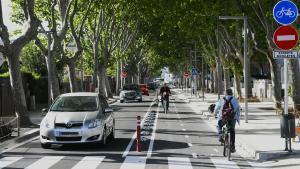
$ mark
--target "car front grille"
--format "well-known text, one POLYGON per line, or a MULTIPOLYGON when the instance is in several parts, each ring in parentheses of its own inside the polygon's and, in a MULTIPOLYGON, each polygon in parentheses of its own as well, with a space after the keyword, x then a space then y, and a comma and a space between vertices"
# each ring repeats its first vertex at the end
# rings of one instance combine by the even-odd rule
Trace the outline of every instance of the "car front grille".
POLYGON ((66 125, 68 124, 62 123, 55 123, 55 127, 58 128, 80 128, 84 125, 83 124, 82 122, 78 123, 79 122, 75 123, 71 123, 73 124, 70 126, 66 125))
POLYGON ((81 138, 83 137, 79 136, 77 137, 56 137, 56 141, 81 141, 81 138))
POLYGON ((131 93, 126 93, 125 96, 129 97, 133 97, 137 94, 133 92, 129 92, 131 93))

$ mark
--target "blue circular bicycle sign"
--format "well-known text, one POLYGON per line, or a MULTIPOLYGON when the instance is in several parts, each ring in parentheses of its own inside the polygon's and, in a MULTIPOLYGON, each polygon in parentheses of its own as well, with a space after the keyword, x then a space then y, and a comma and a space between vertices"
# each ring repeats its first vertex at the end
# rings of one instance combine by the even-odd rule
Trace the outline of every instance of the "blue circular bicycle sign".
POLYGON ((298 15, 298 9, 296 5, 291 1, 287 0, 284 0, 280 1, 274 6, 273 11, 273 16, 276 21, 277 22, 282 25, 287 25, 291 24, 297 19, 298 15))

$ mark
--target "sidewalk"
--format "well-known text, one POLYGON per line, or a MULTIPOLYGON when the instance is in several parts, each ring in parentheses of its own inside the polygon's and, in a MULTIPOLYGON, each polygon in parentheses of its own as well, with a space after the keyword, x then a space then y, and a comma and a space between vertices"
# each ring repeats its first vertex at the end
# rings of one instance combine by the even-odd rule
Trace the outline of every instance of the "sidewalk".
MULTIPOLYGON (((23 142, 23 141, 31 139, 39 135, 39 127, 34 127, 36 128, 20 128, 20 136, 17 136, 16 133, 13 133, 12 137, 2 142, 0 142, 0 155, 1 157, 1 153, 10 147, 17 145, 19 143, 23 142)), ((31 122, 39 126, 40 123, 44 117, 42 114, 41 110, 36 110, 34 111, 30 111, 29 114, 31 122)), ((112 104, 118 101, 118 97, 114 97, 113 99, 109 99, 107 100, 108 104, 112 104)))
MULTIPOLYGON (((291 153, 284 151, 285 147, 285 139, 280 137, 280 116, 276 115, 272 102, 248 102, 248 123, 245 123, 245 116, 243 111, 242 114, 240 125, 236 124, 236 146, 237 152, 244 156, 253 157, 259 160, 267 160, 269 159, 283 157, 291 155, 296 155, 300 154, 300 143, 297 137, 296 142, 292 142, 292 148, 293 152, 291 153)), ((205 98, 203 103, 202 98, 198 99, 191 97, 185 93, 182 93, 178 96, 191 100, 190 105, 193 110, 198 113, 203 115, 207 120, 206 122, 211 126, 213 130, 216 130, 216 126, 217 122, 215 118, 207 110, 209 105, 217 101, 217 95, 205 93, 205 98)), ((243 110, 244 110, 244 103, 240 103, 243 110)))

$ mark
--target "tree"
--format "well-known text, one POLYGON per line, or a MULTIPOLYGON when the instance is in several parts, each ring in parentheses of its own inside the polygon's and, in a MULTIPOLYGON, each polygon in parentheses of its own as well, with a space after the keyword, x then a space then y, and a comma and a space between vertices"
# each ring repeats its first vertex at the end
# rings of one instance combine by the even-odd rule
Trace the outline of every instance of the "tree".
POLYGON ((22 125, 27 125, 31 124, 30 120, 27 113, 27 108, 21 74, 20 67, 19 57, 22 49, 27 44, 36 37, 38 33, 37 30, 41 22, 39 20, 35 15, 34 6, 35 3, 34 0, 26 0, 22 1, 15 1, 14 3, 20 7, 23 11, 24 19, 27 27, 24 31, 19 37, 12 41, 8 32, 7 26, 5 25, 3 21, 2 3, 0 0, 0 36, 2 40, 2 44, 0 46, 0 52, 3 53, 4 57, 7 58, 9 69, 10 78, 10 82, 13 94, 14 101, 16 106, 16 110, 20 115, 22 125))

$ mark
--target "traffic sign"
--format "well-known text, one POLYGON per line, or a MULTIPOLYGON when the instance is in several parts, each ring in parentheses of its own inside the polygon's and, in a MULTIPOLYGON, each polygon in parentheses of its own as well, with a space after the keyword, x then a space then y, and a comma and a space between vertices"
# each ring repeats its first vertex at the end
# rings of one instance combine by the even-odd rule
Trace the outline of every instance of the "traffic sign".
POLYGON ((123 71, 121 74, 122 78, 127 78, 128 74, 127 72, 123 71))
POLYGON ((291 1, 287 0, 284 0, 280 1, 274 6, 273 11, 273 16, 277 23, 284 25, 288 25, 293 23, 297 18, 298 14, 298 9, 296 5, 291 1))
POLYGON ((192 75, 198 75, 199 73, 198 69, 193 67, 192 70, 192 75))
POLYGON ((0 53, 0 67, 4 62, 4 58, 1 52, 0 53))
POLYGON ((296 30, 291 26, 280 26, 275 32, 273 38, 274 43, 275 43, 278 48, 284 50, 288 50, 292 48, 297 44, 298 40, 298 34, 296 30))
POLYGON ((285 58, 292 59, 296 59, 300 58, 300 56, 298 52, 299 51, 273 51, 273 58, 276 59, 281 59, 285 58))
POLYGON ((188 77, 192 74, 188 71, 185 71, 187 72, 183 72, 185 73, 183 74, 186 79, 188 77))

